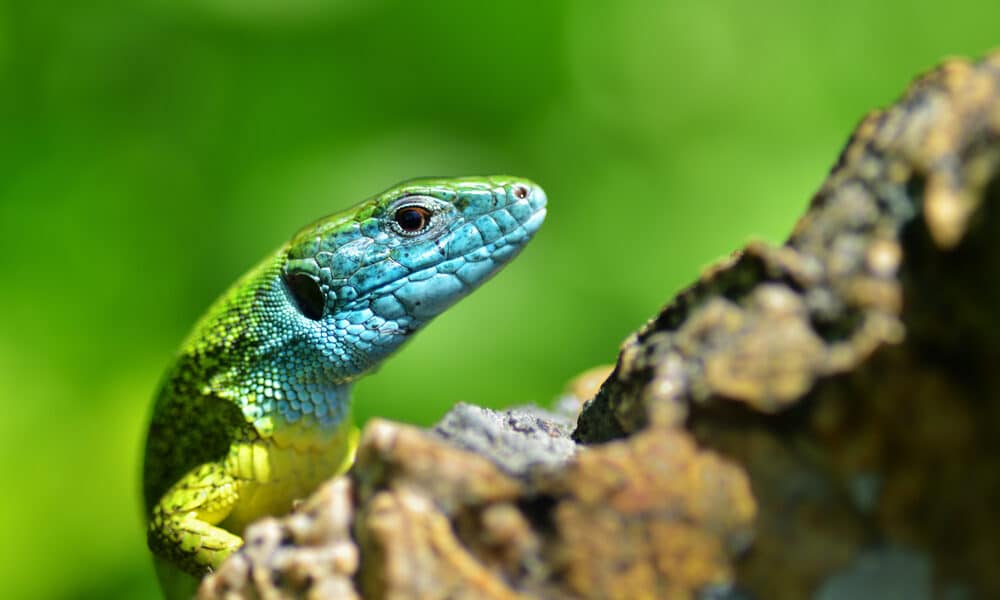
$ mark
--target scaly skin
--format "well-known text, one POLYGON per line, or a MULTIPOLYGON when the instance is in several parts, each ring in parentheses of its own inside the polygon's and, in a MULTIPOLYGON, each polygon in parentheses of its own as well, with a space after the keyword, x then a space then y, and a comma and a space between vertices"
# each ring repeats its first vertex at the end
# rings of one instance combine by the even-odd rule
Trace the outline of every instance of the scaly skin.
POLYGON ((145 451, 144 488, 149 545, 162 567, 164 561, 192 575, 201 577, 242 545, 242 530, 250 521, 264 515, 288 512, 294 499, 304 496, 323 480, 350 467, 358 435, 350 415, 351 385, 435 316, 480 285, 517 254, 544 221, 546 197, 539 187, 523 178, 496 177, 410 180, 346 211, 308 225, 227 291, 197 324, 165 378, 155 404, 145 451))

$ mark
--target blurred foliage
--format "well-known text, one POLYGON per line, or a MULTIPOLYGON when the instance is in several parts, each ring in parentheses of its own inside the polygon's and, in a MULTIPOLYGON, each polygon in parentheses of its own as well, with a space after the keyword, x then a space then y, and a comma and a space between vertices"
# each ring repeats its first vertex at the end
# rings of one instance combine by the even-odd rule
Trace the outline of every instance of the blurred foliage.
POLYGON ((498 3, 317 0, 163 0, 68 2, 0 2, 0 245, 6 283, 0 296, 0 387, 7 392, 0 428, 0 525, 5 598, 156 597, 137 500, 140 452, 150 399, 160 375, 191 323, 226 285, 304 223, 351 204, 399 180, 419 175, 509 172, 536 178, 551 197, 548 223, 520 259, 493 282, 446 314, 357 390, 358 420, 375 415, 430 424, 458 399, 493 406, 550 401, 573 373, 614 359, 619 342, 707 264, 755 237, 781 242, 829 167, 853 126, 869 108, 891 102, 911 78, 949 55, 980 55, 999 42, 1000 4, 993 2, 677 2, 512 1, 498 3))

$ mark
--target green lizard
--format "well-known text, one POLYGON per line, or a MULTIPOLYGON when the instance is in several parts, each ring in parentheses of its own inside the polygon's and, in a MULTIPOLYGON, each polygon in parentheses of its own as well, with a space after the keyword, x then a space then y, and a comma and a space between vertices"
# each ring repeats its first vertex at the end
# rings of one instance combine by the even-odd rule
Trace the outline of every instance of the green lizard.
POLYGON ((546 194, 535 183, 514 177, 498 176, 445 179, 420 179, 402 183, 346 211, 319 220, 296 233, 291 240, 240 279, 207 312, 184 343, 156 398, 146 443, 143 483, 149 542, 164 589, 177 588, 178 570, 199 578, 241 546, 244 526, 262 515, 287 513, 293 500, 309 493, 318 483, 349 468, 359 436, 350 414, 351 386, 436 315, 480 285, 516 255, 542 224, 546 211, 546 194))

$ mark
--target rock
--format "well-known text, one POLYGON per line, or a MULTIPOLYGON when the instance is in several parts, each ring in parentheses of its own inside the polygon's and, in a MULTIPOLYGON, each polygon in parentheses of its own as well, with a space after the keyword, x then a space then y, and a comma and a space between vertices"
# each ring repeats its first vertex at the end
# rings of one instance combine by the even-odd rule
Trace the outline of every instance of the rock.
POLYGON ((357 548, 349 535, 354 513, 351 498, 351 482, 346 478, 341 477, 324 484, 305 502, 300 504, 292 514, 282 519, 266 518, 251 525, 245 533, 245 546, 223 563, 220 569, 204 579, 198 593, 198 599, 266 598, 270 600, 334 598, 348 600, 358 599, 353 580, 358 568, 359 558, 357 548))
POLYGON ((570 438, 574 423, 562 417, 535 407, 514 408, 501 412, 460 403, 453 408, 434 428, 434 432, 455 446, 489 457, 494 463, 509 474, 525 476, 531 468, 558 468, 575 453, 576 445, 570 438))
POLYGON ((778 249, 755 243, 707 273, 625 343, 613 374, 581 415, 574 439, 591 444, 624 437, 651 427, 685 428, 706 448, 714 449, 747 469, 758 507, 753 549, 737 565, 737 586, 765 598, 802 598, 832 588, 828 578, 873 553, 874 544, 889 543, 927 554, 928 581, 948 580, 984 596, 1000 596, 1000 575, 989 566, 1000 562, 1000 517, 991 498, 1000 497, 1000 381, 995 367, 1000 350, 1000 192, 1000 53, 975 64, 953 60, 918 80, 899 103, 865 117, 786 244, 778 249))
MULTIPOLYGON (((352 472, 326 485, 291 515, 251 526, 245 547, 202 583, 201 598, 629 598, 770 599, 908 596, 1000 597, 1000 511, 1000 404, 1000 132, 1000 53, 978 62, 950 61, 919 79, 896 105, 865 117, 787 242, 778 248, 755 242, 712 268, 625 342, 614 369, 581 410, 574 432, 567 419, 532 408, 498 412, 460 404, 431 432, 380 420, 367 424, 352 472)), ((565 413, 572 414, 582 392, 571 392, 565 413)))

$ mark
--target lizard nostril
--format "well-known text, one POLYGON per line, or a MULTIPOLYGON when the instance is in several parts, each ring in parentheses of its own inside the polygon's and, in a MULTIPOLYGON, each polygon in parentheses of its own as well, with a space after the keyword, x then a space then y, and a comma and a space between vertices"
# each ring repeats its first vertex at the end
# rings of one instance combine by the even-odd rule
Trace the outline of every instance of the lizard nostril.
POLYGON ((523 185, 516 185, 513 189, 513 193, 516 198, 520 199, 524 199, 528 197, 529 191, 527 187, 523 185))

